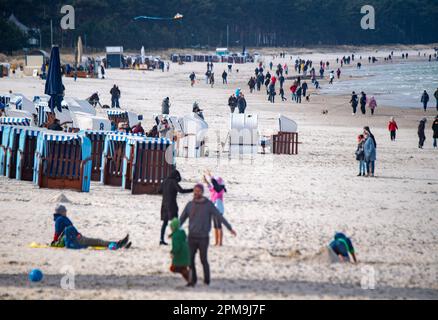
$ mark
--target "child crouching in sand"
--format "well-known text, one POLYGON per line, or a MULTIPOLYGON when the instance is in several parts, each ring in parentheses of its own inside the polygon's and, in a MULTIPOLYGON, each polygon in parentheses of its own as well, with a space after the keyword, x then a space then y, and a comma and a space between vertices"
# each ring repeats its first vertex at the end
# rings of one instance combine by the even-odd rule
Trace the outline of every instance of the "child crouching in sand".
MULTIPOLYGON (((227 193, 223 179, 219 177, 212 177, 210 172, 207 171, 204 176, 204 180, 208 187, 210 192, 210 199, 213 203, 218 211, 223 215, 224 213, 224 207, 223 198, 226 191, 227 193)), ((214 224, 215 236, 215 246, 223 246, 223 234, 222 225, 220 220, 216 218, 213 219, 214 224)))
POLYGON ((172 260, 172 264, 169 270, 174 273, 180 273, 187 282, 188 284, 190 281, 189 274, 190 274, 189 270, 190 262, 189 248, 186 234, 184 230, 180 228, 180 223, 177 217, 171 221, 170 225, 172 232, 170 236, 172 240, 172 247, 171 252, 172 260))

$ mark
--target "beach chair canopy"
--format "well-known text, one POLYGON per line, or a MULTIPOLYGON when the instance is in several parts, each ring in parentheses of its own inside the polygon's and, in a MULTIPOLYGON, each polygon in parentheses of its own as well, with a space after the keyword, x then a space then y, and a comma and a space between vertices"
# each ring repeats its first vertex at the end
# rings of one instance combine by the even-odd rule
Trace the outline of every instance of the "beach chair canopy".
POLYGON ((31 100, 27 99, 24 95, 20 94, 13 94, 10 99, 9 104, 9 108, 26 111, 32 114, 36 114, 37 112, 34 104, 31 100))
MULTIPOLYGON (((48 120, 48 115, 51 111, 50 107, 48 106, 47 102, 38 102, 36 105, 38 112, 38 126, 43 126, 48 120)), ((55 117, 60 120, 61 123, 70 123, 74 124, 73 118, 71 113, 66 109, 63 109, 62 112, 61 112, 56 109, 55 110, 55 117)))
POLYGON ((34 115, 27 111, 14 109, 10 108, 7 108, 5 111, 5 116, 11 118, 26 118, 31 119, 30 126, 35 126, 34 121, 34 115))
POLYGON ((30 126, 31 122, 31 118, 23 117, 0 117, 0 125, 11 125, 26 126, 30 126))
POLYGON ((242 145, 240 146, 249 145, 253 146, 259 144, 258 121, 258 116, 249 114, 230 114, 230 130, 229 134, 230 140, 230 145, 242 145))
POLYGON ((71 112, 77 112, 86 113, 95 116, 96 112, 94 108, 89 104, 85 101, 81 101, 75 98, 69 97, 64 97, 64 99, 61 104, 63 108, 67 109, 71 112))
POLYGON ((257 130, 258 128, 258 115, 256 114, 234 114, 234 113, 230 115, 230 130, 235 130, 233 129, 242 130, 242 129, 257 130))
POLYGON ((79 128, 81 130, 91 130, 110 131, 111 129, 111 123, 109 119, 95 116, 93 116, 87 113, 77 112, 71 112, 71 115, 73 119, 74 126, 75 128, 79 128))
POLYGON ((130 126, 132 126, 136 125, 139 121, 139 116, 136 114, 132 112, 123 110, 107 110, 107 114, 110 119, 112 118, 110 117, 122 117, 127 119, 129 123, 130 126))
POLYGON ((183 130, 184 134, 188 135, 192 135, 192 134, 196 135, 203 131, 206 131, 208 128, 208 124, 202 119, 194 113, 190 113, 192 114, 184 116, 184 117, 179 121, 183 130))
POLYGON ((294 133, 298 132, 298 124, 293 120, 286 117, 282 115, 280 115, 279 120, 279 131, 282 132, 294 133))

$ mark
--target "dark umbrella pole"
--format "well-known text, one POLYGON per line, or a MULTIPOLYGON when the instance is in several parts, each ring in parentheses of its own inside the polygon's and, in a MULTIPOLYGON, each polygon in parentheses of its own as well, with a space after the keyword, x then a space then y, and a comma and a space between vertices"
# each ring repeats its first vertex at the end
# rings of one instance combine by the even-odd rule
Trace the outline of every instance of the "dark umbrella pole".
POLYGON ((47 77, 45 85, 45 93, 51 97, 49 102, 49 106, 53 115, 56 107, 59 112, 62 112, 61 104, 64 93, 64 87, 62 81, 61 68, 59 48, 58 46, 53 46, 51 52, 49 65, 47 77))

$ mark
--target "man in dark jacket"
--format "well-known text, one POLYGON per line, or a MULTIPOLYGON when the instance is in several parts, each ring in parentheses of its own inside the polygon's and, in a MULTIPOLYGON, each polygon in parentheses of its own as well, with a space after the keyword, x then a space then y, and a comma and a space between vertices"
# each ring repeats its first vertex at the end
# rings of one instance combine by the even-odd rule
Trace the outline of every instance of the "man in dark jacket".
POLYGON ((240 114, 244 114, 247 106, 246 100, 243 94, 242 94, 238 97, 237 102, 237 104, 239 111, 240 114))
POLYGON ((436 148, 438 147, 437 141, 438 139, 438 115, 437 115, 432 125, 433 135, 433 147, 436 148))
POLYGON ((237 99, 235 95, 236 94, 232 94, 229 98, 228 101, 228 105, 230 108, 231 113, 234 113, 235 109, 237 106, 237 99))
POLYGON ((113 88, 110 90, 111 98, 111 107, 114 108, 120 108, 119 100, 121 95, 120 89, 114 84, 113 88))
POLYGON ((429 96, 426 90, 425 89, 421 98, 421 101, 423 104, 424 111, 427 111, 427 107, 429 100, 429 96))
POLYGON ((188 237, 190 252, 192 277, 189 286, 195 286, 197 282, 197 278, 195 262, 196 253, 199 249, 204 272, 204 283, 209 286, 210 282, 210 271, 207 257, 208 253, 209 237, 213 217, 217 219, 236 237, 236 233, 228 222, 218 210, 212 202, 203 196, 204 188, 202 184, 195 185, 193 196, 193 200, 188 203, 183 211, 180 220, 181 227, 188 218, 189 220, 189 230, 188 237))
POLYGON ((355 115, 357 110, 358 102, 358 98, 357 94, 353 91, 352 96, 350 102, 353 109, 353 115, 355 115))
POLYGON ((425 139, 426 141, 425 131, 425 127, 427 120, 428 119, 424 118, 420 121, 418 128, 419 146, 420 149, 422 149, 424 145, 425 139))
POLYGON ((361 110, 362 114, 366 115, 366 110, 367 98, 365 93, 363 92, 361 92, 361 96, 360 100, 361 110))
POLYGON ((168 224, 168 222, 174 218, 178 218, 178 214, 177 193, 191 193, 194 189, 184 189, 178 184, 182 181, 179 171, 175 169, 170 174, 163 182, 158 193, 162 194, 161 219, 163 221, 161 230, 160 239, 160 245, 168 245, 164 240, 166 228, 168 224))

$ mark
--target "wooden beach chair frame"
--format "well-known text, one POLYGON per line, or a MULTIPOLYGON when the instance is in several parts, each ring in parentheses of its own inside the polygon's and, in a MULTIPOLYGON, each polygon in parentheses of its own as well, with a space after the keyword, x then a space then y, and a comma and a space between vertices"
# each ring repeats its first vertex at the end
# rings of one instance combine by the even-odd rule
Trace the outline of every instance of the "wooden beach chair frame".
POLYGON ((33 129, 26 129, 21 131, 19 138, 19 143, 17 152, 16 169, 16 174, 15 179, 23 181, 33 181, 33 176, 35 159, 35 155, 37 148, 38 136, 43 132, 42 129, 33 129))

